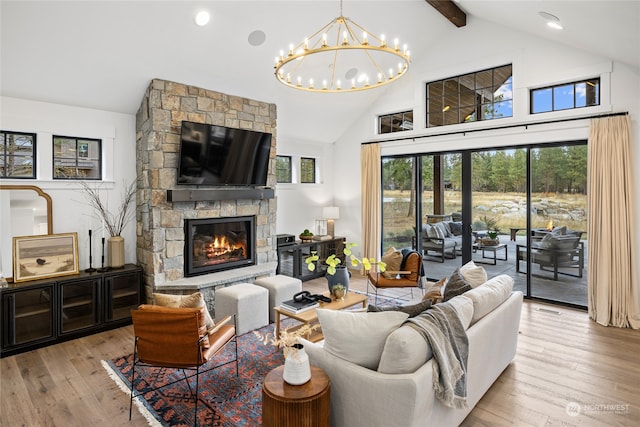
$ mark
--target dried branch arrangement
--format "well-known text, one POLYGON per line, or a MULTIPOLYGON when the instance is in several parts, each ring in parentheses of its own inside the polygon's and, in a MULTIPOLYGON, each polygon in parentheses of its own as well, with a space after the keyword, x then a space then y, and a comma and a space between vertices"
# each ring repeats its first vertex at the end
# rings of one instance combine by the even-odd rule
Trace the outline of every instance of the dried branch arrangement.
POLYGON ((106 228, 110 236, 120 236, 124 228, 135 212, 131 209, 131 205, 134 200, 136 192, 136 181, 134 180, 126 189, 119 208, 116 214, 111 213, 107 208, 103 202, 100 195, 100 189, 91 187, 87 182, 81 181, 84 194, 90 206, 94 208, 103 221, 106 228))

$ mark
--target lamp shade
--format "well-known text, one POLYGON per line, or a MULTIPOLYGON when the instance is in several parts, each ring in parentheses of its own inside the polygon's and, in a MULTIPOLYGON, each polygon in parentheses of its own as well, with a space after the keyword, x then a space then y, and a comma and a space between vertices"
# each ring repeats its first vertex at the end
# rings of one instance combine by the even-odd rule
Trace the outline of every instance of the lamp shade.
POLYGON ((324 207, 323 210, 323 218, 326 219, 339 219, 339 207, 324 207))

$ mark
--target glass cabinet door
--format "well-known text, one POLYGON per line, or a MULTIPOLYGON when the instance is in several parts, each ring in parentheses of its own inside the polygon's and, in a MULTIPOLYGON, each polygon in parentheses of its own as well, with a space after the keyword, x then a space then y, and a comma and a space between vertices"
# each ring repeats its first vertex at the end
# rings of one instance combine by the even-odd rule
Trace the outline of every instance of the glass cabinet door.
POLYGON ((52 318, 53 314, 54 293, 53 286, 45 286, 40 288, 30 289, 2 294, 3 313, 3 347, 8 347, 48 338, 53 338, 54 334, 52 318))
POLYGON ((107 309, 105 321, 114 321, 131 318, 131 309, 136 309, 141 304, 139 285, 140 287, 139 272, 124 274, 105 278, 107 309))
POLYGON ((100 278, 72 282, 60 283, 61 320, 61 333, 66 333, 96 325, 99 323, 98 303, 98 293, 100 285, 100 278))

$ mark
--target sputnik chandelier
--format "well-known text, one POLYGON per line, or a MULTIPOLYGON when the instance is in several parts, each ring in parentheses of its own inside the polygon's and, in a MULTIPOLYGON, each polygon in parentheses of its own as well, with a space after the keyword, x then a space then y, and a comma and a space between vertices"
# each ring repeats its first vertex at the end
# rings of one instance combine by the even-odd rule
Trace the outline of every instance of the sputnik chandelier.
POLYGON ((327 93, 350 92, 372 89, 395 81, 407 72, 410 61, 410 54, 406 45, 400 46, 397 38, 389 46, 384 35, 377 37, 350 19, 342 15, 342 0, 340 0, 340 15, 297 45, 290 44, 287 54, 282 50, 275 60, 275 76, 282 83, 289 87, 306 91, 327 93))

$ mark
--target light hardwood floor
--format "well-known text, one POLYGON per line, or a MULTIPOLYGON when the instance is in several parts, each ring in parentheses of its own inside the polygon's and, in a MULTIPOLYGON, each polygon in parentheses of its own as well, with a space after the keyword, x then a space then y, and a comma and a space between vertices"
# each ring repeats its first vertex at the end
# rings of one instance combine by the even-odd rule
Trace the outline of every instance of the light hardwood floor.
MULTIPOLYGON (((557 306, 524 301, 517 356, 481 400, 464 422, 462 426, 640 426, 640 331, 602 327, 589 320, 586 312, 557 306), (576 417, 566 413, 569 402, 579 405, 580 412, 576 417)), ((0 426, 145 426, 146 422, 134 408, 132 422, 128 420, 129 399, 106 374, 99 361, 132 353, 132 326, 114 330, 6 358, 0 359, 0 426)), ((326 282, 323 278, 304 283, 304 288, 316 293, 326 289, 326 282)), ((361 277, 352 277, 352 288, 364 291, 366 284, 361 277)), ((410 298, 409 290, 390 292, 382 290, 386 295, 406 299, 410 298)))

